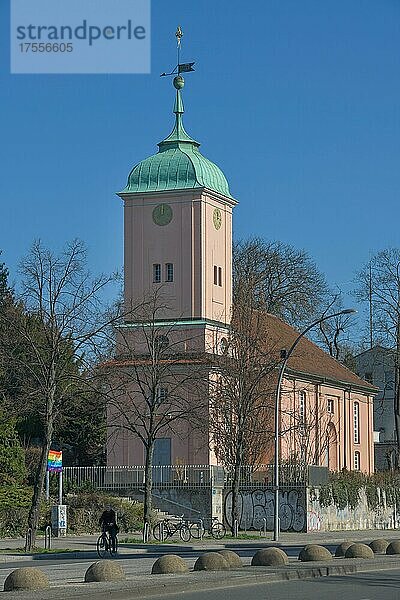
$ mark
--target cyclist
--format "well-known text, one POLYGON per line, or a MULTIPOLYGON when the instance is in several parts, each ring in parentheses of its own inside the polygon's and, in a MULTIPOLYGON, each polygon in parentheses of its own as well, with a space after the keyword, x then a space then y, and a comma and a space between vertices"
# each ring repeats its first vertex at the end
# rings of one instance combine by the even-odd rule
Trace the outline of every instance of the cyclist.
POLYGON ((110 534, 112 546, 112 549, 115 553, 117 536, 119 529, 116 520, 116 514, 111 505, 107 505, 99 520, 99 523, 102 529, 102 533, 107 532, 110 534))

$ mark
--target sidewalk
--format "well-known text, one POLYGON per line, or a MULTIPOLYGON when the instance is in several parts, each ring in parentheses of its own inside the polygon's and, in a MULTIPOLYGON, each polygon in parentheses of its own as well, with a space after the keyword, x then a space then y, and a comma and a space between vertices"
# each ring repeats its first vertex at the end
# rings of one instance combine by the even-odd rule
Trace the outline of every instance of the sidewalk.
MULTIPOLYGON (((191 540, 187 543, 180 541, 178 537, 173 538, 173 543, 157 544, 128 543, 124 544, 120 543, 119 554, 143 553, 179 553, 220 549, 224 547, 249 548, 265 546, 301 546, 312 543, 333 546, 345 541, 364 541, 368 543, 376 538, 395 539, 400 539, 400 530, 380 530, 372 530, 319 532, 301 533, 281 533, 279 542, 273 542, 272 532, 267 532, 267 537, 259 536, 252 539, 233 539, 227 537, 221 540, 217 540, 207 537, 202 540, 191 540)), ((99 534, 94 535, 84 535, 80 536, 70 535, 60 538, 52 538, 52 550, 67 549, 83 558, 88 553, 96 552, 96 542, 99 534)), ((26 541, 22 538, 7 538, 0 540, 0 550, 22 548, 26 541)), ((119 533, 119 539, 130 538, 140 539, 140 533, 132 534, 119 533)), ((39 537, 37 541, 37 546, 44 547, 44 539, 39 537)), ((24 559, 29 561, 29 556, 21 554, 24 559)), ((1 557, 11 556, 2 552, 1 557)))

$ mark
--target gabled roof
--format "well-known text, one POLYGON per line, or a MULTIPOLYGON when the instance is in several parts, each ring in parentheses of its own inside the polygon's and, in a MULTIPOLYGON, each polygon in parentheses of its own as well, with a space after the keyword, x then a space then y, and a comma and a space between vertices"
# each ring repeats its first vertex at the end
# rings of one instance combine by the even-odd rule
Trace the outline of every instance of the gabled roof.
MULTIPOLYGON (((309 339, 304 336, 300 341, 288 362, 287 371, 289 373, 309 375, 342 385, 350 386, 360 388, 372 394, 376 393, 379 389, 359 377, 349 369, 332 357, 309 339)), ((278 352, 282 349, 290 350, 289 349, 299 334, 294 328, 276 316, 269 314, 265 314, 263 319, 268 343, 278 352)))
POLYGON ((393 355, 394 353, 394 349, 388 348, 383 346, 379 344, 377 344, 372 347, 356 355, 355 358, 362 357, 360 356, 371 354, 388 354, 393 355))

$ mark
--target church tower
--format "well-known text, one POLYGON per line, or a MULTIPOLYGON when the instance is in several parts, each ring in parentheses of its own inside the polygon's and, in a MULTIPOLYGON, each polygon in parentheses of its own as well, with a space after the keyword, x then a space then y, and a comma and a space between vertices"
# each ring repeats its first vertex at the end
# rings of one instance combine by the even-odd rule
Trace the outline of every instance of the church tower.
MULTIPOLYGON (((177 414, 177 383, 190 379, 195 369, 205 369, 204 382, 216 376, 209 367, 207 354, 224 353, 227 349, 232 302, 232 210, 237 202, 231 195, 227 181, 219 167, 203 156, 199 149, 200 144, 187 133, 183 125, 184 110, 182 92, 185 82, 180 73, 193 64, 179 65, 179 58, 173 81, 175 90, 174 123, 171 133, 158 144, 158 152, 138 163, 130 172, 126 187, 118 194, 124 202, 124 295, 125 319, 118 329, 116 360, 111 363, 116 380, 132 370, 138 375, 121 386, 122 396, 117 408, 109 408, 108 422, 115 431, 108 446, 107 461, 109 465, 144 465, 145 456, 142 429, 147 431, 150 399, 155 410, 149 428, 164 423, 155 436, 153 465, 170 465, 180 461, 187 464, 209 464, 215 460, 207 434, 193 431, 190 419, 175 422, 175 427, 170 426, 169 420, 177 414), (157 368, 148 367, 158 350, 150 349, 149 338, 156 331, 153 343, 166 345, 165 355, 158 364, 162 371, 163 359, 170 370, 158 380, 154 379, 157 368), (150 298, 160 300, 160 309, 149 319, 134 310, 150 298), (139 423, 139 431, 113 425, 119 421, 127 423, 129 409, 133 415, 130 422, 139 423)), ((185 406, 197 406, 199 396, 190 384, 182 390, 185 406)))
POLYGON ((124 200, 124 298, 126 307, 134 306, 158 288, 165 301, 165 309, 161 317, 169 328, 173 322, 177 330, 184 332, 185 339, 190 338, 189 332, 196 330, 197 351, 207 351, 211 339, 215 339, 215 331, 219 337, 230 323, 232 298, 232 209, 236 202, 231 195, 226 178, 218 167, 199 152, 200 144, 187 133, 183 125, 184 108, 182 99, 183 77, 179 75, 172 80, 176 91, 174 110, 175 120, 173 129, 169 136, 158 144, 158 153, 138 163, 131 171, 125 189, 118 194, 124 200))

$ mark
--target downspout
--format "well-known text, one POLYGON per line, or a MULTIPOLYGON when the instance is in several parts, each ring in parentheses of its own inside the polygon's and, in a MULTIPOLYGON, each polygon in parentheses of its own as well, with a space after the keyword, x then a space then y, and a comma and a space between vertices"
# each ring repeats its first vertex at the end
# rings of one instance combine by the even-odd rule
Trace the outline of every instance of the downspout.
POLYGON ((320 454, 320 438, 319 409, 318 411, 319 405, 319 386, 318 382, 315 386, 315 419, 316 417, 315 426, 315 439, 314 460, 314 464, 319 466, 321 457, 320 454))
POLYGON ((343 393, 343 430, 344 434, 343 441, 343 469, 347 469, 347 422, 346 401, 346 388, 343 393))

